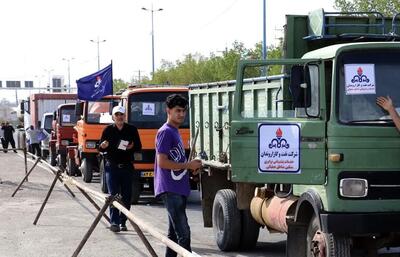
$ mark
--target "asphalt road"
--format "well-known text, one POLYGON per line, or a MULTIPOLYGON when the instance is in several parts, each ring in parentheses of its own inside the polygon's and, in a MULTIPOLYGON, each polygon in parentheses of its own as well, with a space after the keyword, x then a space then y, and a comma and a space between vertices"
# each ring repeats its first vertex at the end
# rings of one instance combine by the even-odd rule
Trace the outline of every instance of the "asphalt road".
MULTIPOLYGON (((54 178, 52 174, 40 167, 36 168, 27 181, 13 198, 11 195, 24 176, 23 160, 17 153, 0 153, 0 253, 0 257, 72 256, 75 250, 97 214, 96 210, 78 190, 73 188, 76 198, 70 196, 61 183, 57 183, 55 188, 36 226, 33 222, 54 178)), ((262 256, 281 257, 285 256, 285 235, 279 234, 269 234, 265 229, 261 230, 259 241, 255 250, 250 252, 221 252, 214 243, 212 228, 203 228, 200 202, 198 193, 193 191, 188 204, 187 212, 192 233, 192 249, 201 256, 262 256)), ((150 256, 134 230, 128 225, 129 231, 115 234, 109 231, 107 222, 102 219, 78 256, 90 257, 133 256, 150 256)), ((162 204, 148 196, 142 198, 138 205, 132 206, 131 211, 164 234, 167 230, 167 214, 162 204)), ((164 255, 165 246, 150 234, 145 232, 147 238, 159 257, 164 255)), ((87 185, 99 191, 98 178, 94 178, 93 183, 87 185)), ((81 182, 81 177, 76 179, 81 182)), ((31 161, 28 166, 32 166, 31 161)))

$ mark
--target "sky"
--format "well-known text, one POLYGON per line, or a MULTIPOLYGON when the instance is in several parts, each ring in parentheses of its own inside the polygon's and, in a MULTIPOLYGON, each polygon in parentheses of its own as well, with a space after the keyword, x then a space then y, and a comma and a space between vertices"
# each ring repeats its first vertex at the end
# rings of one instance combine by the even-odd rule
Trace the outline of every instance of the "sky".
MULTIPOLYGON (((95 0, 1 0, 0 5, 1 14, 0 19, 1 28, 0 37, 0 78, 5 88, 5 80, 33 80, 35 86, 46 86, 51 76, 63 76, 66 85, 68 82, 68 61, 62 59, 69 59, 71 87, 76 87, 75 81, 98 70, 98 52, 97 43, 91 41, 106 41, 99 43, 100 69, 106 66, 113 60, 113 79, 122 79, 128 82, 141 76, 150 74, 152 68, 151 37, 151 12, 142 10, 142 7, 155 10, 164 9, 153 13, 154 35, 155 67, 159 67, 162 60, 173 62, 182 58, 189 53, 199 53, 207 57, 211 53, 220 54, 226 47, 230 48, 235 40, 244 43, 246 48, 253 48, 255 44, 262 41, 263 0, 95 0)), ((277 38, 282 36, 282 27, 285 21, 285 14, 306 14, 310 11, 323 7, 326 11, 333 11, 334 0, 266 0, 266 11, 267 45, 276 44, 277 38)), ((0 98, 4 96, 15 102, 15 92, 2 90, 0 98)), ((26 97, 29 92, 17 92, 18 98, 26 97)))

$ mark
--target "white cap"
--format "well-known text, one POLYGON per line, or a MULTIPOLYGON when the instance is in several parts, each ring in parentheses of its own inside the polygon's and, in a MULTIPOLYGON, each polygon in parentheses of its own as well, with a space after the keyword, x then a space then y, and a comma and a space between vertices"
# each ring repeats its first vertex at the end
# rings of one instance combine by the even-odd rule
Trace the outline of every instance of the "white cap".
POLYGON ((115 115, 115 113, 119 113, 117 112, 124 114, 125 114, 125 107, 119 105, 114 107, 113 106, 112 115, 115 115))

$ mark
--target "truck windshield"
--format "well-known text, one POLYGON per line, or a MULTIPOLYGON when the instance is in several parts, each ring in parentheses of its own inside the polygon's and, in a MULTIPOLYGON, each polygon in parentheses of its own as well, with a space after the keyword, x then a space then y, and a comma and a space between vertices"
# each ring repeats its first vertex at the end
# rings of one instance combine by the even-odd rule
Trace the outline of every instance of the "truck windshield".
POLYGON ((111 101, 107 100, 102 100, 104 101, 89 101, 87 106, 88 106, 85 120, 87 123, 96 124, 110 124, 113 122, 111 114, 110 115, 112 106, 111 101))
POLYGON ((53 115, 48 115, 44 116, 44 121, 43 128, 49 133, 51 132, 52 128, 53 115))
MULTIPOLYGON (((134 125, 138 128, 142 128, 157 129, 161 127, 167 120, 167 115, 165 109, 165 101, 168 96, 172 94, 177 93, 188 99, 188 94, 185 92, 147 92, 143 93, 131 94, 129 98, 128 121, 129 123, 134 125)), ((189 128, 189 115, 187 112, 184 124, 181 125, 181 128, 189 128)))
POLYGON ((353 124, 364 123, 386 123, 392 121, 386 112, 375 103, 378 96, 391 96, 395 107, 400 107, 400 51, 391 49, 390 51, 386 50, 366 50, 354 52, 354 51, 342 54, 338 59, 338 73, 337 78, 339 82, 339 103, 338 107, 339 119, 341 123, 353 124))
POLYGON ((76 123, 76 119, 75 110, 74 106, 66 106, 68 107, 64 107, 60 110, 61 126, 74 126, 76 123))

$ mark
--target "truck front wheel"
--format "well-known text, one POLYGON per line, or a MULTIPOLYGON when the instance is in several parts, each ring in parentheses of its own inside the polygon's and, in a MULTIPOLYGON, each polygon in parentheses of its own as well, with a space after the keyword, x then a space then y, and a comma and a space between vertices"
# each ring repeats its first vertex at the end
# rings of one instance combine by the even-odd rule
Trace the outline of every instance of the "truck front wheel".
POLYGON ((55 151, 56 150, 51 148, 50 151, 49 156, 50 154, 50 162, 51 166, 56 166, 57 164, 57 155, 55 151))
POLYGON ((213 225, 213 229, 217 245, 221 251, 230 251, 238 249, 240 245, 241 231, 241 214, 237 207, 236 196, 235 192, 230 189, 224 189, 218 191, 215 197, 213 205, 212 217, 213 225))
POLYGON ((351 240, 346 236, 342 236, 331 234, 323 233, 320 226, 318 217, 314 214, 309 224, 307 232, 307 257, 334 257, 338 256, 345 257, 351 257, 351 240))
POLYGON ((101 191, 104 193, 108 193, 108 189, 106 179, 106 174, 104 164, 104 159, 102 159, 99 165, 100 165, 99 169, 100 175, 100 181, 101 191))
POLYGON ((80 172, 75 162, 75 160, 68 157, 67 158, 67 166, 68 164, 67 174, 70 176, 78 176, 80 172))
POLYGON ((81 169, 83 180, 84 182, 89 183, 92 181, 93 171, 93 165, 90 159, 89 161, 88 158, 85 158, 82 160, 81 169))
POLYGON ((260 226, 253 218, 249 209, 245 209, 247 210, 241 210, 242 221, 241 228, 241 232, 240 249, 243 250, 249 250, 253 249, 256 245, 258 240, 259 234, 260 226))
POLYGON ((132 189, 131 204, 136 205, 134 204, 138 204, 140 198, 141 190, 140 172, 139 171, 135 171, 132 182, 132 189))

